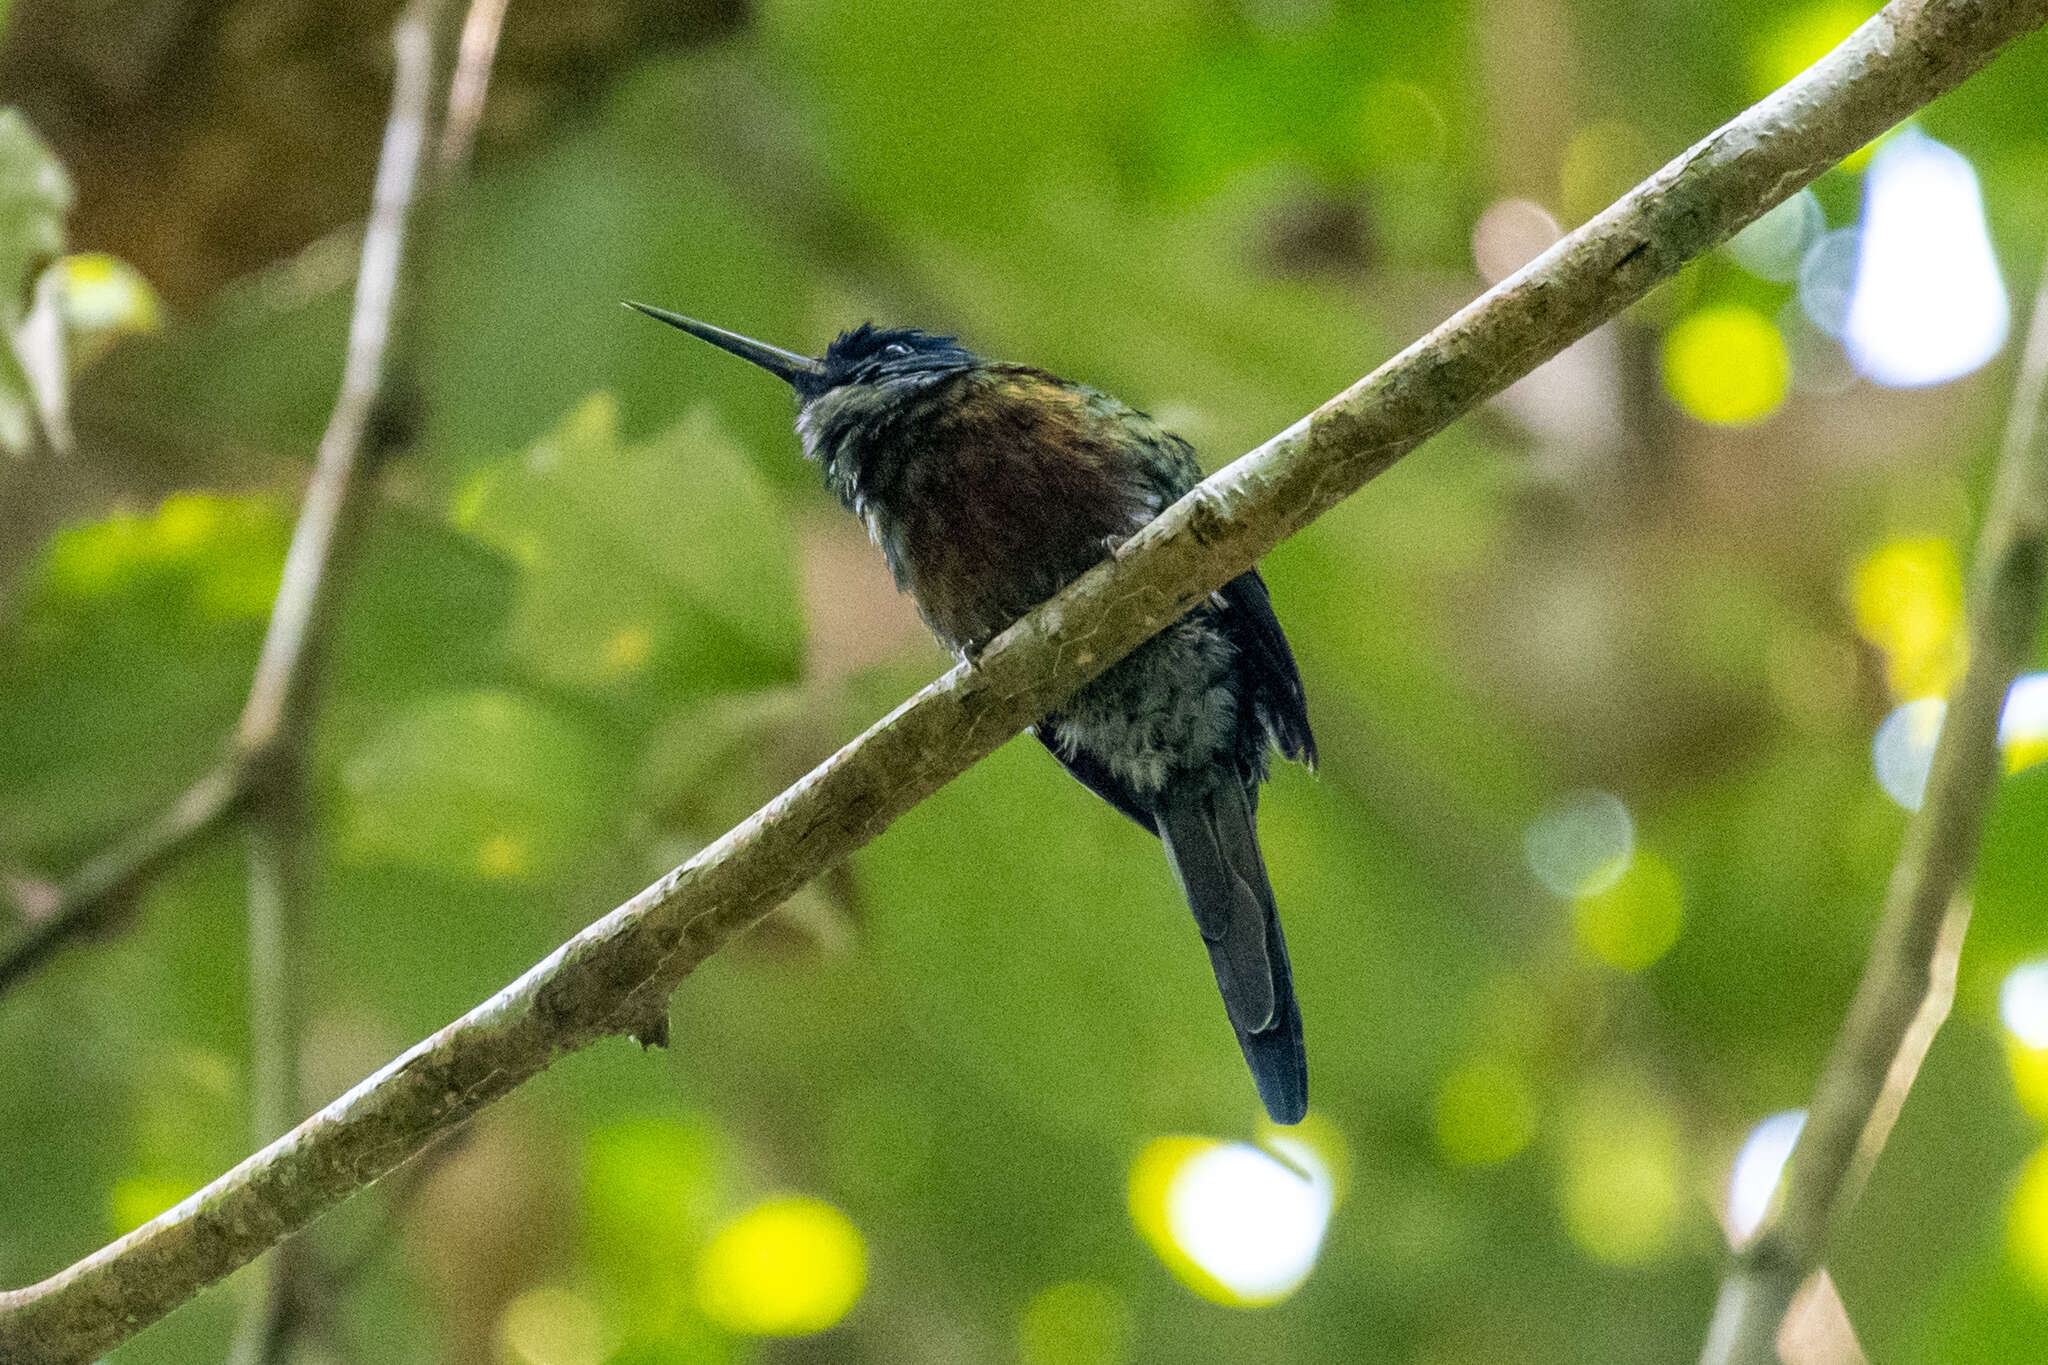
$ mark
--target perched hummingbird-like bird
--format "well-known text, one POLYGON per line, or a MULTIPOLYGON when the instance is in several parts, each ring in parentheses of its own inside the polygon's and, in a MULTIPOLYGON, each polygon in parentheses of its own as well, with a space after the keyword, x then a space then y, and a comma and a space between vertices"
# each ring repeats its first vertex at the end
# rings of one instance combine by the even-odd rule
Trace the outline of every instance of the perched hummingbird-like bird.
MULTIPOLYGON (((820 359, 799 355, 651 306, 628 305, 753 363, 790 383, 798 399, 797 433, 836 496, 861 519, 934 634, 956 656, 969 659, 996 634, 1100 560, 1200 481, 1192 447, 1144 414, 1105 394, 1036 369, 978 358, 950 337, 865 324, 838 337, 820 359)), ((1302 1025, 1280 922, 1256 834, 1257 788, 1267 776, 1271 749, 1313 767, 1316 755, 1297 667, 1258 572, 1248 570, 1090 683, 1035 726, 1036 735, 1075 778, 1160 839, 1206 944, 1228 1015, 1268 1113, 1278 1123, 1295 1124, 1305 1114, 1307 1077, 1302 1025)))

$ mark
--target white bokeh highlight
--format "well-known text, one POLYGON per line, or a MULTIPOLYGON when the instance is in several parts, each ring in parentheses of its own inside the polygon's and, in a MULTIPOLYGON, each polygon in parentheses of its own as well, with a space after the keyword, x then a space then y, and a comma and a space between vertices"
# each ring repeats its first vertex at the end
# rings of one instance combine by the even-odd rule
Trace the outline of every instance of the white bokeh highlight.
POLYGON ((1824 336, 1838 340, 1843 336, 1854 290, 1860 235, 1856 227, 1846 227, 1823 234, 1809 246, 1798 268, 1796 292, 1800 308, 1812 326, 1824 336))
POLYGON ((1175 1174, 1166 1195, 1166 1225, 1172 1240, 1194 1263, 1242 1299, 1255 1303, 1280 1298, 1300 1286, 1316 1262, 1334 1203, 1333 1183, 1325 1165, 1306 1144, 1278 1137, 1272 1143, 1286 1161, 1243 1143, 1221 1143, 1189 1159, 1175 1174))
POLYGON ((1756 1233, 1768 1211, 1784 1167, 1793 1150, 1807 1117, 1805 1110, 1781 1111, 1762 1120, 1753 1128, 1736 1157, 1729 1179, 1727 1224, 1730 1241, 1739 1246, 1756 1233))
POLYGON ((1898 805, 1912 812, 1920 809, 1946 710, 1946 701, 1936 696, 1906 702, 1892 711, 1878 727, 1872 746, 1873 765, 1878 784, 1898 805))
POLYGON ((2001 746, 2029 745, 2048 742, 2048 674, 2035 673, 2021 676, 2015 680, 2008 692, 2001 714, 1998 739, 2001 746))
POLYGON ((1568 794, 1541 812, 1524 831, 1524 854, 1532 875, 1551 893, 1567 900, 1597 894, 1614 885, 1627 870, 1633 854, 1635 833, 1632 819, 1623 801, 1609 792, 1585 789, 1568 794))
POLYGON ((1760 278, 1780 283, 1796 280, 1808 251, 1826 230, 1825 214, 1812 189, 1803 189, 1756 219, 1728 241, 1727 250, 1741 267, 1760 278))
POLYGON ((2022 964, 2009 973, 2001 987, 1999 1000, 2000 1016, 2005 1027, 2019 1043, 2030 1049, 2048 1050, 2048 961, 2039 960, 2022 964))
POLYGON ((1908 127, 1879 148, 1868 168, 1855 280, 1842 340, 1861 375, 1889 387, 1920 387, 1954 380, 1981 367, 2000 350, 2008 333, 2011 309, 1990 241, 1977 176, 1962 154, 1908 127))

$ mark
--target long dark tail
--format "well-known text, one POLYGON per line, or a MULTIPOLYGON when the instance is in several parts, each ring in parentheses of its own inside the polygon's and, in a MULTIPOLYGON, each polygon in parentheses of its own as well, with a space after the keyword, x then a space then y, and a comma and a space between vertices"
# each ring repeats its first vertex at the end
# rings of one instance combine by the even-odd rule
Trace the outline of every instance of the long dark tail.
POLYGON ((1252 796, 1241 782, 1226 780, 1167 793, 1155 815, 1169 863, 1181 884, 1209 952, 1224 1004, 1268 1114, 1278 1124, 1295 1124, 1303 1118, 1307 1104, 1307 1075, 1302 1025, 1276 905, 1258 845, 1252 796))

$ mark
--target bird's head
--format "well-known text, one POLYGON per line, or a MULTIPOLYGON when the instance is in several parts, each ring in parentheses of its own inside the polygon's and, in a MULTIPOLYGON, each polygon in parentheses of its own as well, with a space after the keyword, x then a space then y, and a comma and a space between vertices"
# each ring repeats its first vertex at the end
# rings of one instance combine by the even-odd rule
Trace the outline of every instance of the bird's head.
POLYGON ((934 335, 915 328, 879 328, 868 322, 841 334, 820 358, 801 355, 662 309, 631 302, 627 306, 751 362, 788 382, 805 408, 839 389, 873 389, 878 394, 916 389, 932 379, 963 370, 976 361, 953 337, 934 335))
POLYGON ((793 353, 702 322, 645 305, 627 305, 749 361, 790 384, 800 403, 795 425, 807 455, 819 464, 828 484, 847 507, 863 518, 878 543, 890 541, 890 508, 907 461, 914 460, 917 444, 900 440, 907 424, 943 409, 950 379, 981 363, 953 338, 909 328, 878 328, 868 322, 841 334, 819 358, 793 353))

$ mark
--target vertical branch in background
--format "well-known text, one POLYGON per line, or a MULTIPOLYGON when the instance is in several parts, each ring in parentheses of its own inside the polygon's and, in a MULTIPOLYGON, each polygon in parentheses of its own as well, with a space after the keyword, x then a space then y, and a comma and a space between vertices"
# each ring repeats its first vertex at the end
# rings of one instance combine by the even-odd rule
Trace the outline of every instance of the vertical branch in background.
POLYGON ((1959 952, 1969 878, 1974 870, 1984 815, 1999 773, 1998 728, 2007 691, 2032 654, 2048 580, 2048 389, 2048 262, 2044 262, 1992 495, 1977 545, 1971 580, 1968 666, 1946 714, 1922 806, 1909 824, 1889 885, 1885 910, 1862 980, 1819 1081, 1787 1173, 1780 1216, 1738 1259, 1725 1278, 1701 1365, 1774 1365, 1779 1329, 1800 1287, 1822 1263, 1830 1241, 1852 1208, 1947 1003, 1941 993, 1944 962, 1959 952))
POLYGON ((489 80, 509 0, 472 0, 461 32, 456 68, 451 83, 437 156, 436 176, 443 188, 466 170, 468 157, 480 127, 489 80))
MULTIPOLYGON (((235 743, 247 773, 250 844, 248 909, 252 1068, 251 1119, 257 1143, 268 1142, 298 1121, 301 1102, 297 1057, 303 1032, 300 943, 308 907, 312 848, 311 803, 307 780, 315 699, 345 561, 359 536, 378 464, 399 438, 402 397, 390 381, 406 244, 430 138, 436 80, 434 31, 443 0, 412 0, 396 25, 393 91, 363 244, 340 394, 323 436, 235 743)), ((287 1245, 271 1258, 256 1293, 247 1301, 229 1358, 233 1365, 265 1365, 281 1357, 309 1293, 304 1255, 287 1245)))
MULTIPOLYGON (((404 386, 391 384, 394 313, 401 305, 399 263, 429 137, 435 79, 431 28, 443 0, 414 0, 399 22, 394 94, 363 251, 340 396, 323 437, 249 695, 228 752, 163 814, 82 865, 44 904, 23 904, 24 929, 0 949, 0 995, 32 974, 64 948, 122 923, 144 886, 186 852, 245 813, 258 789, 271 780, 262 770, 281 756, 305 725, 327 604, 337 577, 329 568, 352 538, 362 503, 361 490, 403 424, 404 386)), ((463 173, 476 134, 508 0, 471 0, 434 165, 444 184, 463 173)))

